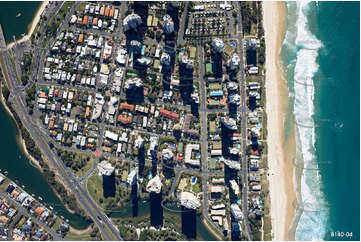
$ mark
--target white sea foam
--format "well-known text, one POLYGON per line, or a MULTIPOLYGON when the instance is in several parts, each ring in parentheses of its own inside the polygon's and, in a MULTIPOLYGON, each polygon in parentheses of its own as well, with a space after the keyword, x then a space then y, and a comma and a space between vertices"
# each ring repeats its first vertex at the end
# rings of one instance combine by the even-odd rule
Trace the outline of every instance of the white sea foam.
POLYGON ((315 157, 314 152, 315 137, 314 122, 312 118, 314 111, 314 106, 313 101, 314 95, 313 76, 318 70, 317 56, 322 44, 309 30, 308 22, 306 14, 310 7, 309 1, 298 1, 296 4, 297 8, 295 28, 291 26, 292 30, 286 34, 284 44, 291 50, 297 51, 295 56, 296 60, 294 67, 293 84, 294 82, 294 114, 296 122, 299 136, 297 140, 297 147, 296 152, 302 157, 305 168, 301 178, 301 199, 300 204, 303 209, 296 228, 295 235, 295 240, 322 240, 325 236, 328 216, 327 215, 327 207, 322 193, 320 188, 321 184, 317 169, 307 169, 308 166, 314 168, 314 161, 315 157))

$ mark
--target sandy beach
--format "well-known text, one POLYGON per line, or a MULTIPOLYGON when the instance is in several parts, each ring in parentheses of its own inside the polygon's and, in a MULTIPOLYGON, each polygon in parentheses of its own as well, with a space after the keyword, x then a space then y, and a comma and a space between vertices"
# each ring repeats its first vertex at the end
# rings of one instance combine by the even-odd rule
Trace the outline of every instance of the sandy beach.
MULTIPOLYGON (((41 15, 45 9, 49 1, 43 1, 40 6, 35 15, 35 16, 32 21, 28 30, 27 34, 25 35, 20 39, 15 42, 20 43, 27 41, 28 40, 29 40, 35 29, 40 20, 41 15)), ((12 42, 7 45, 8 49, 9 49, 16 43, 12 42)))
POLYGON ((285 5, 280 2, 270 2, 266 1, 263 5, 263 17, 265 33, 266 51, 266 79, 265 83, 266 89, 266 108, 268 119, 267 127, 268 133, 268 156, 271 206, 272 230, 274 236, 273 240, 290 240, 292 237, 289 232, 293 219, 295 211, 293 203, 296 199, 293 182, 293 161, 295 153, 295 141, 293 133, 285 141, 284 134, 284 122, 288 107, 287 97, 288 93, 286 83, 282 75, 282 71, 279 65, 279 55, 284 35, 285 27, 285 5))

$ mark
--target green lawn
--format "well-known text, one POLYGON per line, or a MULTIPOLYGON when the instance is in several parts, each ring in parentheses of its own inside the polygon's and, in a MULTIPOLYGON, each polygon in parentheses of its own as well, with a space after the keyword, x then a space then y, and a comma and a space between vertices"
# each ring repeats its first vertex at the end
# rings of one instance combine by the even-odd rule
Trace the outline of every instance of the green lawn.
POLYGON ((95 160, 94 156, 90 153, 86 153, 70 151, 69 150, 57 149, 57 150, 61 152, 61 157, 65 165, 70 168, 74 175, 79 176, 83 175, 84 174, 90 169, 91 169, 94 164, 95 160))
POLYGON ((130 192, 131 192, 130 188, 119 186, 116 187, 116 189, 115 196, 113 197, 104 198, 103 193, 103 184, 102 177, 98 176, 98 174, 96 173, 89 177, 87 184, 87 188, 89 193, 96 202, 104 209, 116 209, 117 207, 117 203, 113 203, 116 199, 117 200, 121 202, 125 202, 130 201, 130 192), (112 204, 111 208, 108 206, 112 204), (101 198, 102 202, 101 204, 100 200, 101 198))
POLYGON ((78 234, 73 233, 69 232, 65 237, 66 239, 74 241, 81 241, 79 240, 86 241, 93 240, 95 239, 91 237, 90 234, 92 230, 90 228, 90 230, 83 234, 78 235, 78 234))
POLYGON ((0 62, 3 75, 3 76, 5 79, 8 87, 11 92, 10 88, 10 84, 9 84, 10 82, 7 75, 6 74, 5 64, 2 54, 0 54, 0 62))
POLYGON ((96 173, 89 177, 87 184, 87 188, 89 193, 95 201, 99 204, 100 204, 99 201, 100 198, 104 199, 103 196, 102 178, 96 174, 96 173))
MULTIPOLYGON (((77 175, 77 176, 85 174, 88 170, 92 168, 93 165, 95 160, 93 156, 91 154, 90 159, 86 164, 86 165, 76 172, 75 171, 75 175, 77 175)), ((78 155, 82 158, 85 158, 83 157, 88 155, 81 154, 78 155)))
POLYGON ((81 2, 78 7, 77 10, 78 11, 79 11, 83 12, 85 9, 85 5, 88 3, 84 2, 81 2))
POLYGON ((201 190, 200 185, 198 182, 192 186, 192 191, 196 194, 200 192, 201 190))
POLYGON ((58 217, 57 217, 55 222, 52 227, 56 232, 58 230, 60 225, 61 225, 61 219, 58 217))

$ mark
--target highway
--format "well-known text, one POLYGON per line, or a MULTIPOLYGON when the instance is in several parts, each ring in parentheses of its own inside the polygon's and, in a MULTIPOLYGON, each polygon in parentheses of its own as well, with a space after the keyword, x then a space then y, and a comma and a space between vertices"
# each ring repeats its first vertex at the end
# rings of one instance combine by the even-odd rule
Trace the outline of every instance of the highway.
MULTIPOLYGON (((44 156, 44 160, 48 160, 50 165, 58 175, 58 176, 63 178, 63 180, 67 186, 75 195, 78 201, 81 205, 88 213, 90 217, 99 228, 101 232, 105 237, 106 240, 123 240, 119 233, 110 220, 92 199, 86 190, 77 180, 71 172, 66 168, 64 164, 49 147, 46 141, 47 139, 42 134, 32 117, 29 117, 26 107, 24 104, 24 93, 22 92, 23 88, 20 87, 21 84, 16 80, 16 76, 11 64, 7 51, 3 51, 2 56, 4 57, 5 67, 3 71, 8 79, 11 93, 10 101, 12 104, 23 124, 29 132, 41 150, 44 156)), ((73 11, 75 10, 79 3, 76 3, 65 18, 68 19, 73 11)), ((42 70, 42 64, 40 64, 39 69, 42 70)), ((44 58, 44 51, 41 57, 44 58)), ((66 22, 63 22, 62 26, 64 26, 66 22)), ((42 58, 39 63, 43 63, 42 58)), ((37 71, 36 67, 33 71, 37 71)))
MULTIPOLYGON (((2 53, 5 65, 4 71, 9 81, 11 94, 10 101, 25 126, 42 152, 44 156, 59 177, 62 177, 66 185, 75 195, 79 203, 88 213, 90 217, 99 228, 106 240, 122 240, 118 230, 115 227, 110 220, 89 194, 84 183, 90 174, 95 170, 97 161, 85 175, 76 178, 73 173, 66 167, 62 161, 48 145, 49 137, 39 124, 35 121, 33 117, 29 116, 25 104, 24 90, 37 79, 37 89, 41 85, 53 85, 52 83, 42 81, 42 72, 44 64, 44 60, 50 47, 54 44, 55 38, 51 37, 44 49, 40 48, 34 48, 33 72, 31 74, 31 80, 25 88, 17 80, 16 73, 13 69, 8 52, 4 51, 2 53)), ((177 167, 175 173, 177 174, 173 180, 169 195, 174 195, 178 179, 182 172, 196 172, 202 176, 203 202, 203 216, 219 234, 223 234, 223 231, 213 223, 208 215, 208 177, 214 175, 222 175, 224 171, 208 171, 208 145, 207 122, 207 113, 214 112, 228 112, 227 108, 208 109, 206 103, 206 84, 204 78, 204 51, 202 43, 198 41, 199 67, 200 101, 199 113, 200 111, 201 137, 200 141, 201 147, 201 170, 181 167, 177 167)), ((242 152, 242 163, 241 176, 243 180, 243 185, 242 201, 245 225, 251 241, 252 237, 248 219, 248 166, 246 156, 247 124, 246 87, 244 67, 244 62, 240 8, 239 3, 233 3, 238 11, 238 20, 239 30, 235 37, 238 41, 237 50, 241 59, 239 75, 240 83, 240 92, 242 101, 240 106, 236 111, 241 113, 241 118, 242 152)), ((181 17, 180 26, 177 42, 178 46, 184 42, 183 38, 188 6, 186 1, 184 10, 181 17)), ((72 8, 66 16, 64 21, 58 29, 58 33, 69 28, 69 19, 80 3, 76 2, 72 8)), ((189 105, 178 104, 174 103, 166 103, 157 101, 154 103, 167 105, 173 108, 184 110, 190 110, 189 105)), ((59 86, 73 88, 84 91, 95 93, 96 89, 85 87, 67 85, 60 85, 55 82, 53 86, 59 86)), ((107 126, 103 121, 100 125, 97 148, 101 148, 103 137, 103 131, 107 126)), ((120 24, 116 33, 105 34, 118 40, 123 37, 122 25, 120 24)), ((36 44, 40 46, 44 40, 45 27, 40 28, 40 36, 39 40, 36 44)), ((60 8, 60 4, 48 9, 48 14, 55 14, 60 8)), ((121 2, 121 17, 125 13, 126 7, 126 2, 121 2)), ((137 129, 133 129, 135 130, 159 136, 158 134, 137 129)), ((123 93, 119 97, 126 97, 123 93)), ((77 29, 75 26, 70 29, 77 29)), ((97 33, 97 31, 91 31, 97 33)))

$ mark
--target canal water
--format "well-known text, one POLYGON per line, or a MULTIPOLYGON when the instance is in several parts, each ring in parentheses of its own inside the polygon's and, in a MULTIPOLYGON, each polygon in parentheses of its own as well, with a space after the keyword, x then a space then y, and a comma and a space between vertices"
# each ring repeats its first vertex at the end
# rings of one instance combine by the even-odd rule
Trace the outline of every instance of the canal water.
POLYGON ((0 4, 0 23, 2 26, 6 43, 13 41, 13 35, 17 39, 21 38, 21 34, 26 34, 38 8, 40 7, 41 3, 40 1, 2 1, 0 4), (20 12, 21 16, 16 17, 20 12))
MULTIPOLYGON (((3 171, 8 171, 8 177, 13 180, 19 185, 25 185, 25 189, 29 194, 34 194, 36 198, 40 197, 43 198, 43 202, 53 207, 57 214, 69 220, 71 226, 78 229, 84 229, 90 224, 79 216, 74 215, 68 212, 64 206, 55 194, 38 169, 32 165, 25 155, 20 145, 18 137, 18 131, 15 122, 8 114, 2 105, 0 105, 0 131, 3 138, 0 141, 0 169, 3 171)), ((27 33, 29 24, 31 24, 37 10, 40 6, 41 2, 8 1, 4 2, 0 2, 0 23, 2 26, 5 39, 7 43, 11 42, 14 35, 18 40, 23 33, 27 33), (19 12, 22 16, 16 17, 19 12)))
POLYGON ((2 104, 0 106, 0 132, 3 138, 0 141, 0 170, 9 172, 7 176, 19 185, 25 185, 25 191, 31 194, 34 194, 36 198, 41 197, 44 203, 48 204, 48 206, 52 206, 59 216, 64 216, 65 219, 69 219, 70 224, 75 228, 82 229, 88 227, 88 222, 79 216, 69 213, 44 178, 39 169, 35 167, 25 155, 20 145, 17 127, 13 119, 7 113, 2 104))
MULTIPOLYGON (((137 205, 133 203, 129 203, 123 206, 117 210, 113 211, 110 217, 114 218, 118 218, 133 217, 134 211, 139 217, 146 216, 150 217, 150 212, 151 208, 150 205, 150 201, 141 199, 139 199, 137 205)), ((200 215, 196 215, 196 227, 197 235, 196 240, 207 241, 215 241, 217 240, 208 230, 203 223, 200 215)), ((171 213, 177 215, 181 219, 183 213, 175 211, 181 211, 181 208, 174 205, 163 205, 170 209, 163 209, 163 214, 171 213)), ((185 221, 186 224, 189 221, 185 221)))
MULTIPOLYGON (((0 169, 3 171, 8 171, 8 177, 17 182, 18 185, 25 185, 25 189, 29 194, 34 194, 36 198, 40 196, 43 198, 43 202, 54 208, 58 215, 64 216, 74 228, 81 229, 85 228, 89 225, 85 220, 78 216, 69 213, 50 187, 41 173, 37 168, 33 166, 22 150, 18 138, 18 130, 12 118, 8 114, 2 105, 0 105, 0 131, 3 137, 8 137, 6 138, 0 139, 0 169)), ((134 204, 128 203, 112 213, 111 217, 116 218, 133 217, 133 213, 137 212, 137 216, 150 216, 150 201, 139 199, 138 202, 136 211, 134 204)), ((196 219, 197 236, 197 240, 214 241, 217 239, 206 229, 199 215, 196 219)), ((181 217, 181 213, 173 213, 181 217)), ((165 214, 171 211, 163 210, 165 214)), ((177 210, 177 207, 171 207, 172 209, 177 210)))
MULTIPOLYGON (((29 159, 27 159, 20 145, 18 138, 18 131, 13 119, 8 114, 2 105, 0 105, 0 129, 3 139, 0 139, 0 169, 3 171, 8 171, 8 177, 14 181, 19 185, 24 185, 27 193, 34 194, 36 198, 42 197, 45 204, 52 206, 58 215, 68 219, 71 226, 77 229, 85 229, 89 224, 85 220, 78 216, 69 213, 46 181, 39 170, 30 163, 29 159)), ((14 35, 18 40, 24 32, 25 34, 41 2, 26 2, 22 1, 12 2, 0 2, 0 23, 2 26, 6 42, 8 43, 12 41, 14 35), (17 13, 21 13, 20 17, 16 18, 17 13)), ((138 216, 150 216, 150 202, 146 200, 138 200, 136 211, 134 204, 128 203, 112 213, 111 217, 116 218, 133 217, 135 211, 138 216)), ((206 229, 199 215, 196 219, 197 236, 197 240, 214 241, 217 239, 206 229)), ((170 213, 170 211, 164 210, 164 213, 170 213)), ((181 217, 181 213, 174 213, 176 214, 181 217)))

